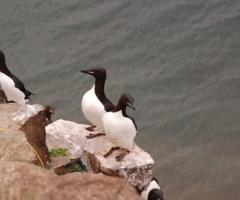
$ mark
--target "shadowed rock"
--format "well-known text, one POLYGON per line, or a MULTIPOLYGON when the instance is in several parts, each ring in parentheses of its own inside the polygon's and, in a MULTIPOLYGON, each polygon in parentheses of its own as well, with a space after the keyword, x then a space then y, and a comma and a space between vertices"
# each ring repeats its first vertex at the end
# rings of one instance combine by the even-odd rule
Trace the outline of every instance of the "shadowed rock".
MULTIPOLYGON (((0 103, 6 103, 7 102, 7 99, 5 94, 4 91, 2 89, 0 89, 0 103)), ((0 87, 1 88, 1 87, 0 87)))
POLYGON ((82 172, 87 172, 87 169, 85 165, 80 158, 76 158, 78 159, 73 159, 68 163, 65 165, 63 165, 54 169, 54 172, 59 175, 62 175, 75 172, 79 172, 84 173, 82 172))
POLYGON ((90 173, 81 174, 79 173, 69 174, 62 176, 58 176, 51 172, 30 164, 18 162, 0 162, 0 178, 1 182, 0 189, 0 200, 7 200, 11 199, 18 200, 51 200, 55 199, 60 200, 108 200, 125 200, 129 199, 134 200, 140 200, 134 189, 128 185, 122 180, 118 178, 114 178, 103 175, 89 174, 90 173))
POLYGON ((50 163, 50 158, 48 150, 46 143, 46 136, 45 127, 51 119, 52 110, 50 106, 46 106, 45 109, 40 111, 35 115, 31 117, 21 126, 20 130, 22 130, 25 134, 27 140, 33 149, 33 150, 40 162, 42 166, 42 167, 46 168, 48 163, 49 161, 50 163))

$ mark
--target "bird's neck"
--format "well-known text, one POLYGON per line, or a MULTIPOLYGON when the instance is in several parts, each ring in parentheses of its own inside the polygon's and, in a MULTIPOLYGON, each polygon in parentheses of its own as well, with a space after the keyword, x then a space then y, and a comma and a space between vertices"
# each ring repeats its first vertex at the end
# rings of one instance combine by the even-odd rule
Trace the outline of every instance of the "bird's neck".
POLYGON ((7 64, 3 64, 1 68, 1 72, 7 75, 11 74, 11 73, 8 69, 6 65, 7 64))
POLYGON ((96 95, 100 100, 101 101, 102 101, 106 98, 104 89, 105 85, 105 80, 107 79, 97 79, 96 77, 95 84, 95 91, 96 95))
POLYGON ((125 117, 129 117, 128 116, 126 112, 126 105, 123 105, 121 101, 119 102, 118 103, 118 104, 114 110, 113 112, 117 112, 122 111, 122 115, 125 117))
POLYGON ((129 117, 126 112, 126 107, 125 105, 122 109, 122 113, 124 117, 129 117))

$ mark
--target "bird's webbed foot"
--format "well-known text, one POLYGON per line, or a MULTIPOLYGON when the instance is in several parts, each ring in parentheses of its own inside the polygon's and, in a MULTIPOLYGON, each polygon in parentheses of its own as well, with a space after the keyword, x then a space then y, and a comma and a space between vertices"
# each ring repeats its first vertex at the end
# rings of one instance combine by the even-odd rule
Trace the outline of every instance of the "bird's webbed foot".
POLYGON ((93 125, 94 126, 87 127, 86 130, 91 131, 95 131, 93 130, 97 127, 93 125))
POLYGON ((105 133, 99 133, 95 134, 90 134, 85 137, 88 139, 90 139, 101 136, 105 136, 105 133))

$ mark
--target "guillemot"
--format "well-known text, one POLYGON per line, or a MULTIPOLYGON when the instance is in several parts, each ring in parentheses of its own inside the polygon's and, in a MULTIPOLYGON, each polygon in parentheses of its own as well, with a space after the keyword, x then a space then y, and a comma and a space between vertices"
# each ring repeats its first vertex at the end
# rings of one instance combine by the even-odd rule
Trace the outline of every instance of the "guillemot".
POLYGON ((134 119, 127 115, 126 110, 127 106, 135 110, 134 106, 133 105, 134 101, 133 97, 127 94, 123 94, 120 98, 117 105, 112 111, 108 112, 103 115, 102 120, 105 132, 107 137, 112 141, 115 146, 111 148, 109 152, 104 155, 104 157, 106 157, 110 155, 113 151, 120 149, 124 150, 124 152, 118 155, 116 158, 117 161, 121 161, 127 153, 128 153, 132 150, 134 142, 134 139, 136 135, 137 131, 137 127, 135 122, 134 119))
POLYGON ((27 90, 22 82, 14 75, 10 72, 6 65, 5 56, 3 52, 1 50, 0 52, 0 83, 1 87, 5 94, 7 99, 7 101, 13 101, 17 103, 18 104, 23 105, 29 100, 31 95, 33 95, 33 93, 27 90))
POLYGON ((162 190, 160 188, 158 181, 155 177, 153 177, 150 183, 146 189, 140 192, 141 199, 144 200, 164 200, 164 196, 162 190))
MULTIPOLYGON (((87 130, 92 131, 96 126, 101 131, 103 130, 102 119, 103 114, 110 111, 115 107, 113 103, 106 97, 104 89, 106 78, 106 70, 102 67, 96 67, 87 70, 83 70, 80 72, 85 73, 91 75, 95 78, 95 83, 90 90, 89 90, 83 95, 82 102, 82 111, 85 117, 93 126, 88 128, 87 129, 87 130)), ((99 134, 94 134, 95 136, 102 135, 106 135, 102 133, 99 134)), ((90 134, 88 138, 91 138, 91 134, 90 134)), ((94 138, 93 134, 92 135, 94 138)))

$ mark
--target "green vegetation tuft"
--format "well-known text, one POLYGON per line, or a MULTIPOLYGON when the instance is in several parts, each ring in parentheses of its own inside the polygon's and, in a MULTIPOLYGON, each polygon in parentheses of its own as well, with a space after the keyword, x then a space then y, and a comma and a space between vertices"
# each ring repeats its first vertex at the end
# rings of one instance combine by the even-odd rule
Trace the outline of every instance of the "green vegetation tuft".
POLYGON ((61 175, 63 175, 69 173, 78 172, 83 173, 88 171, 87 168, 81 159, 82 158, 79 158, 75 159, 71 159, 71 160, 68 164, 60 166, 61 167, 58 167, 54 170, 56 174, 61 175))
POLYGON ((58 157, 67 156, 68 154, 68 150, 65 148, 54 148, 49 151, 50 157, 58 157))
POLYGON ((68 167, 68 169, 70 173, 77 172, 83 172, 86 170, 82 167, 84 166, 82 166, 78 163, 71 163, 68 167))

